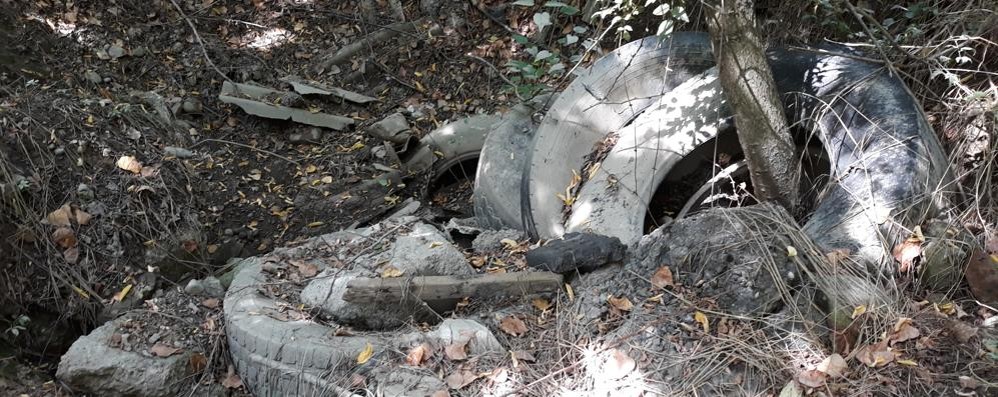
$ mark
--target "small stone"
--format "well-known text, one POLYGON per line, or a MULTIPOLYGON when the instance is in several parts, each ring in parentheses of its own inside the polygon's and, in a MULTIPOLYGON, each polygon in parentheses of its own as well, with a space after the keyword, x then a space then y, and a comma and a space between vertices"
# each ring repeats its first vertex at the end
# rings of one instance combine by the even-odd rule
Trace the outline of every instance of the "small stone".
POLYGON ((140 57, 146 55, 147 51, 145 47, 140 47, 133 49, 131 55, 136 57, 140 57))
POLYGON ((112 59, 116 59, 121 57, 125 55, 125 49, 117 45, 113 45, 108 48, 107 52, 108 56, 112 59))
POLYGON ((223 234, 226 236, 232 236, 234 232, 233 231, 231 228, 226 228, 225 230, 224 228, 223 234))
POLYGON ((154 344, 160 340, 162 336, 161 333, 158 332, 149 337, 148 342, 148 343, 153 344, 154 344))
POLYGON ((168 156, 172 156, 178 158, 189 158, 194 156, 193 152, 187 149, 178 147, 168 146, 164 148, 164 154, 168 156))
POLYGON ((103 80, 101 76, 96 72, 92 70, 89 70, 85 72, 83 77, 88 81, 92 83, 97 84, 101 83, 103 80))
POLYGON ((54 154, 58 155, 62 155, 65 153, 65 149, 62 147, 58 147, 54 150, 54 154))
POLYGON ((204 294, 205 289, 200 280, 194 279, 189 281, 187 285, 185 286, 184 291, 190 295, 199 296, 204 294))
POLYGON ((84 183, 80 183, 77 188, 77 195, 80 201, 85 202, 89 202, 91 201, 96 197, 91 187, 84 183))
POLYGON ((185 113, 201 113, 203 109, 202 103, 199 99, 192 97, 188 97, 183 100, 181 106, 181 110, 185 113))

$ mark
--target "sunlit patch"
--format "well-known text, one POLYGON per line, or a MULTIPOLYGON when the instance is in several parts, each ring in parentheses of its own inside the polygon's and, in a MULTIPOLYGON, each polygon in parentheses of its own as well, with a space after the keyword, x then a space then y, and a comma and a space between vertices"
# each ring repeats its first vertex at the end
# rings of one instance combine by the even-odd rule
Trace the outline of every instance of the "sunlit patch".
POLYGON ((272 28, 262 31, 256 31, 248 33, 237 40, 236 44, 250 48, 263 51, 271 49, 289 42, 295 37, 293 33, 283 28, 272 28))
POLYGON ((67 36, 73 33, 77 30, 77 24, 68 20, 47 18, 36 14, 27 14, 27 19, 41 22, 48 26, 52 31, 63 37, 67 36))

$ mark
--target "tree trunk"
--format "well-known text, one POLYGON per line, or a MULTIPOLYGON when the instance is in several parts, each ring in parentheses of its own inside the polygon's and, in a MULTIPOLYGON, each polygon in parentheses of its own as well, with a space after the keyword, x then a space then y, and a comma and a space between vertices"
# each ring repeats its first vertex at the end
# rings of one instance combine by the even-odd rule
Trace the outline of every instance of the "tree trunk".
POLYGON ((799 170, 793 141, 790 135, 782 104, 759 36, 754 25, 753 0, 707 0, 706 4, 708 29, 712 40, 719 71, 720 80, 725 96, 733 110, 740 143, 748 163, 755 196, 761 200, 775 201, 792 212, 798 203, 799 170))

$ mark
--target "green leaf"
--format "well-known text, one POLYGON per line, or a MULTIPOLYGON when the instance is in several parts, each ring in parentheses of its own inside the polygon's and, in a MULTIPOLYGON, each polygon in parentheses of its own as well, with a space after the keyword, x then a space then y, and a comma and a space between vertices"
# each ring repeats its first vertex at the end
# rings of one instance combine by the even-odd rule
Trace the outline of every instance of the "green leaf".
POLYGON ((535 55, 534 62, 546 59, 554 55, 550 52, 546 50, 542 50, 535 55))
POLYGON ((558 9, 563 14, 567 16, 572 16, 577 14, 581 11, 577 8, 572 6, 565 6, 558 9))
POLYGON ((529 63, 523 61, 515 60, 510 60, 507 64, 507 66, 509 66, 515 69, 522 70, 527 67, 530 66, 529 63))
POLYGON ((550 26, 552 23, 550 14, 546 12, 540 13, 535 13, 533 17, 533 21, 537 27, 538 30, 543 30, 546 26, 550 26))
POLYGON ((528 38, 525 36, 517 34, 513 34, 513 40, 517 43, 521 44, 525 44, 528 42, 528 38))
POLYGON ((565 36, 565 43, 566 45, 570 45, 575 43, 579 40, 578 36, 572 35, 573 34, 569 34, 565 36))
POLYGON ((514 6, 523 6, 527 7, 534 6, 535 4, 534 0, 518 0, 514 2, 513 3, 514 6))
POLYGON ((544 4, 544 7, 553 7, 551 8, 565 7, 569 5, 559 1, 549 1, 544 4))
POLYGON ((671 8, 669 4, 662 4, 658 6, 652 11, 653 15, 658 16, 663 16, 670 11, 670 7, 671 8))

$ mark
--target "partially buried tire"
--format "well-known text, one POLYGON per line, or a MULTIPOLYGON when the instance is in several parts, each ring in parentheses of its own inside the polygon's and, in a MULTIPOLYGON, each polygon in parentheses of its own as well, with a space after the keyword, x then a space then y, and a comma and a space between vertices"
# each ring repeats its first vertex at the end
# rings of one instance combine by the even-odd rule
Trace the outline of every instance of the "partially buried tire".
MULTIPOLYGON (((710 73, 689 79, 712 65, 709 36, 701 33, 682 33, 662 41, 654 37, 627 44, 592 67, 607 73, 579 78, 560 96, 537 131, 520 193, 528 231, 536 237, 553 239, 570 230, 584 230, 619 237, 627 243, 641 237, 643 221, 651 195, 671 166, 697 144, 715 136, 731 118, 716 80, 710 73), (555 193, 563 193, 574 173, 583 174, 587 156, 610 132, 620 132, 620 140, 599 169, 583 184, 567 218, 564 214, 565 204, 555 193), (602 95, 623 82, 646 81, 650 86, 602 95), (680 81, 660 78, 682 69, 680 81), (622 62, 620 54, 629 54, 630 62, 622 62), (633 103, 632 108, 621 110, 622 103, 633 103)), ((946 158, 919 105, 901 80, 878 64, 862 61, 848 48, 836 47, 819 51, 776 49, 768 54, 789 121, 799 132, 816 135, 823 145, 831 166, 830 179, 804 229, 824 249, 846 249, 869 264, 880 263, 899 237, 902 226, 916 224, 939 211, 941 194, 949 180, 946 158)))

